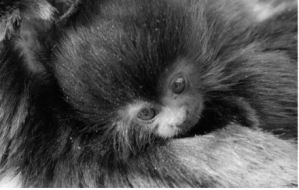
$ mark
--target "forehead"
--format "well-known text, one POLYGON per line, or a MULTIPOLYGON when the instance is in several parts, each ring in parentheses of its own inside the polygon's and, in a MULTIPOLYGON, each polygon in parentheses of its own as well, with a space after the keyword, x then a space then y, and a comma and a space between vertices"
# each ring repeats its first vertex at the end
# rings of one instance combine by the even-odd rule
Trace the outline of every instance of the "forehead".
POLYGON ((123 4, 119 0, 112 3, 98 8, 96 16, 84 23, 79 24, 74 28, 67 31, 62 42, 56 63, 56 70, 58 77, 63 77, 69 80, 62 80, 64 89, 74 90, 69 86, 75 86, 83 92, 86 91, 94 92, 94 87, 102 88, 104 92, 99 92, 102 96, 114 94, 124 97, 156 97, 159 93, 159 84, 166 74, 165 70, 183 56, 184 51, 183 49, 187 36, 189 18, 186 15, 183 7, 172 3, 162 3, 165 1, 129 1, 123 4))
POLYGON ((110 3, 105 3, 92 14, 85 23, 78 25, 75 32, 77 37, 73 38, 73 41, 77 39, 86 46, 96 45, 97 49, 101 47, 109 52, 112 52, 121 54, 123 53, 116 50, 122 50, 124 54, 136 52, 144 54, 146 53, 151 54, 150 50, 155 50, 154 55, 158 53, 162 54, 177 48, 180 42, 183 40, 186 26, 188 21, 186 11, 183 6, 179 6, 176 2, 168 1, 164 2, 163 0, 159 1, 131 1, 129 0, 124 3, 120 3, 123 1, 113 1, 110 3))
MULTIPOLYGON (((123 5, 105 7, 99 10, 100 14, 83 25, 78 26, 66 34, 64 39, 65 49, 74 48, 68 53, 74 54, 69 59, 82 59, 76 66, 84 64, 103 66, 108 69, 110 68, 123 66, 132 68, 149 69, 160 68, 168 64, 177 58, 185 37, 185 27, 187 19, 183 11, 182 7, 167 4, 157 3, 160 6, 155 6, 153 2, 151 3, 145 3, 141 5, 134 3, 123 5), (142 64, 147 66, 145 68, 141 68, 142 64), (121 11, 118 9, 124 9, 121 11)), ((149 71, 154 73, 157 71, 149 71)))

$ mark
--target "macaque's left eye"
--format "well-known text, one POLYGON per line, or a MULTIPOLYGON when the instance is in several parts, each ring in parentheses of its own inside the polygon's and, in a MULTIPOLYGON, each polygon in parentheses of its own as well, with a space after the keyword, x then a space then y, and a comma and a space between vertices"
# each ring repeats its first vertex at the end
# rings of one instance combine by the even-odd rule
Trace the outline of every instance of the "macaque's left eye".
POLYGON ((145 121, 148 121, 152 119, 156 116, 156 112, 154 108, 149 108, 148 107, 141 109, 141 110, 138 114, 138 118, 145 121))
POLYGON ((185 78, 181 77, 176 78, 174 81, 173 81, 171 85, 171 90, 172 88, 173 93, 178 94, 182 93, 185 89, 186 85, 186 81, 185 78))

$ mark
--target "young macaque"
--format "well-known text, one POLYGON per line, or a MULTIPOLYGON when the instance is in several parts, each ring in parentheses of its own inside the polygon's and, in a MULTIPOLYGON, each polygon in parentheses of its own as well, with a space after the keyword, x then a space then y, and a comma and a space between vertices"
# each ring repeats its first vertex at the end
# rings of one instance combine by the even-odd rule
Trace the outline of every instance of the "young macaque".
POLYGON ((34 1, 24 0, 4 3, 7 17, 1 19, 0 26, 12 26, 0 31, 2 36, 0 58, 0 182, 10 177, 25 187, 259 187, 272 186, 285 187, 296 186, 296 146, 293 142, 297 135, 297 9, 291 5, 263 12, 257 8, 257 1, 209 0, 180 1, 174 0, 130 0, 88 1, 68 0, 34 1))

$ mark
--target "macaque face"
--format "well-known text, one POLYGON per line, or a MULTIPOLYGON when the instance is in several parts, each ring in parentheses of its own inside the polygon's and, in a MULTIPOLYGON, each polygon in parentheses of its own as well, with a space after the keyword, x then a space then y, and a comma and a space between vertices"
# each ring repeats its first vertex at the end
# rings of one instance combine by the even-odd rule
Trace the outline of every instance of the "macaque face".
POLYGON ((26 0, 0 1, 0 187, 15 185, 26 187, 203 187, 296 187, 298 183, 297 176, 297 138, 297 8, 282 6, 285 12, 275 16, 282 9, 256 5, 260 1, 206 0, 187 1, 179 0, 96 0, 82 1, 76 0, 34 1, 26 0))
MULTIPOLYGON (((131 135, 133 130, 139 137, 138 133, 166 138, 182 135, 195 125, 199 120, 204 106, 202 96, 196 78, 198 70, 195 63, 185 58, 183 49, 188 37, 185 26, 189 19, 181 15, 174 15, 170 17, 164 14, 148 12, 144 16, 149 18, 140 21, 134 14, 125 16, 113 15, 113 20, 99 19, 90 27, 81 26, 65 35, 60 52, 57 56, 55 71, 58 79, 67 99, 88 124, 94 126, 99 126, 97 130, 107 130, 115 134, 131 135)), ((135 9, 143 14, 142 10, 135 9)), ((107 13, 109 19, 111 15, 107 13)))
MULTIPOLYGON (((80 67, 74 65, 73 68, 78 68, 78 71, 70 76, 71 80, 69 86, 64 89, 71 91, 69 100, 76 106, 78 103, 79 112, 95 121, 93 126, 97 125, 97 121, 109 116, 109 123, 105 128, 114 128, 111 131, 115 130, 117 134, 129 135, 130 131, 134 131, 139 138, 141 134, 152 135, 165 139, 182 135, 192 128, 199 120, 204 107, 203 98, 198 86, 195 64, 183 58, 177 59, 166 64, 146 66, 146 63, 137 61, 130 64, 126 62, 113 63, 107 64, 101 60, 92 61, 93 64, 88 64, 87 59, 79 63, 80 67), (96 63, 95 69, 89 67, 96 63), (83 62, 87 62, 86 66, 83 62)), ((97 51, 94 46, 91 51, 97 51)), ((76 60, 82 59, 85 55, 76 60)), ((85 54, 90 54, 90 52, 85 52, 85 54)), ((97 52, 94 54, 99 54, 102 52, 97 52)), ((90 60, 96 58, 87 58, 90 60)))
POLYGON ((160 98, 158 102, 143 101, 141 100, 137 101, 126 106, 124 110, 120 112, 123 118, 128 118, 132 122, 137 123, 142 126, 145 130, 149 131, 162 138, 167 138, 177 136, 183 134, 196 124, 200 118, 201 113, 203 109, 203 98, 195 85, 195 78, 193 77, 192 66, 185 61, 179 61, 173 69, 168 70, 165 75, 166 75, 165 79, 161 82, 162 89, 160 98))

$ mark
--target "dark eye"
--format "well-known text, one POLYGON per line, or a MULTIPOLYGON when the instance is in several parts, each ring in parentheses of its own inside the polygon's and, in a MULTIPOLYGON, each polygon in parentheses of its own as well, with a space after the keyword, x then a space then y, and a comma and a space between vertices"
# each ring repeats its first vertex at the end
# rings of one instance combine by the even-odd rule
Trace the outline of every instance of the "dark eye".
POLYGON ((138 118, 142 120, 146 120, 147 121, 152 119, 156 116, 156 112, 155 109, 151 108, 143 108, 138 114, 138 118))
POLYGON ((171 90, 172 88, 173 93, 178 94, 182 93, 185 89, 186 85, 186 81, 185 78, 181 77, 176 78, 174 81, 173 81, 171 85, 171 90))

